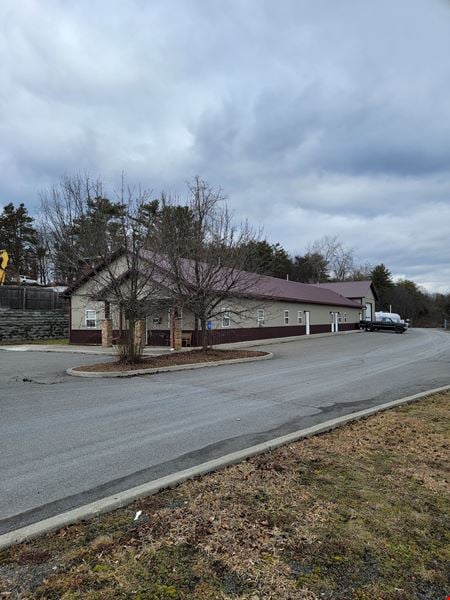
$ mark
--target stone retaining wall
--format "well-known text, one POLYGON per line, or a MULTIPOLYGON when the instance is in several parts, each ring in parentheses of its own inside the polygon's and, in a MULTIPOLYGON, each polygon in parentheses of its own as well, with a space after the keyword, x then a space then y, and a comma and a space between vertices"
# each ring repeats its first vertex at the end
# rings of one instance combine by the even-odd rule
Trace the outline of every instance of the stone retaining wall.
POLYGON ((0 342, 15 342, 33 340, 59 339, 68 337, 69 316, 67 310, 44 310, 40 311, 36 310, 19 310, 0 308, 0 342))

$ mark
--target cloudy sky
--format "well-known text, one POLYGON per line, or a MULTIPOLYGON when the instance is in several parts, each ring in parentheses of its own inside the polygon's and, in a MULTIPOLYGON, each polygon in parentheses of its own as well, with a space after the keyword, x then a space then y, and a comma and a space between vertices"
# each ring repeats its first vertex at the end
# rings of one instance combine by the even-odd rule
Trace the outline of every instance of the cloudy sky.
POLYGON ((66 174, 88 172, 113 186, 124 170, 129 180, 152 188, 156 196, 162 189, 183 195, 186 181, 198 174, 225 191, 237 214, 264 228, 266 237, 299 254, 312 240, 335 234, 353 249, 362 262, 385 263, 396 277, 410 277, 431 291, 450 291, 450 0, 97 0, 0 0, 0 204, 24 201, 35 215, 39 207, 39 192, 66 174))

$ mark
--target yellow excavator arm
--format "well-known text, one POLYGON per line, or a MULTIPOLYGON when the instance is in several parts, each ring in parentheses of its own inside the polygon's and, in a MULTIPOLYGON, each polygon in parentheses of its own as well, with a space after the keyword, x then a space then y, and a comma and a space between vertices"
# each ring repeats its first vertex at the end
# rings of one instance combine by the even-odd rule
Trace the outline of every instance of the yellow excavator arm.
POLYGON ((6 277, 6 269, 8 262, 9 258, 8 254, 6 250, 0 250, 0 285, 3 285, 4 282, 6 277))

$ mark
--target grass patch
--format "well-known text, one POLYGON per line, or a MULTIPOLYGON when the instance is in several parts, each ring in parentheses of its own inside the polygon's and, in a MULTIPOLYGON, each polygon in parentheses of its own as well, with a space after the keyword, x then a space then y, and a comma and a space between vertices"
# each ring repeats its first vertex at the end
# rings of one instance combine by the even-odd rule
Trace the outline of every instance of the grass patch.
POLYGON ((255 600, 274 599, 436 600, 444 598, 449 589, 450 557, 449 521, 449 439, 450 393, 444 393, 282 448, 139 501, 131 506, 0 552, 0 590, 10 594, 6 598, 75 599, 200 600, 227 599, 255 600), (140 509, 142 516, 134 522, 134 514, 140 509))
POLYGON ((266 355, 268 352, 247 350, 221 350, 211 349, 207 351, 199 350, 193 350, 181 352, 175 352, 158 356, 151 356, 147 357, 143 356, 140 362, 133 364, 127 364, 119 362, 111 362, 75 367, 74 371, 91 372, 132 371, 134 370, 202 363, 215 362, 225 360, 232 360, 246 358, 253 358, 266 355))

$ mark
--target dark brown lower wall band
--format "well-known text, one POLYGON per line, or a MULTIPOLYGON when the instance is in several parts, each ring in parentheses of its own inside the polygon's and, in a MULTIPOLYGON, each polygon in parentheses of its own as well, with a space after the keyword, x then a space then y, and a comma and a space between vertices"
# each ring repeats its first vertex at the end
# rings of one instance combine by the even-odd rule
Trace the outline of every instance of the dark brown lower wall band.
MULTIPOLYGON (((208 342, 212 345, 248 341, 295 336, 301 336, 306 334, 306 329, 304 325, 269 327, 245 328, 238 328, 214 330, 208 332, 208 342)), ((170 342, 170 335, 169 330, 157 330, 159 331, 148 332, 148 345, 157 345, 168 346, 170 342)), ((331 332, 331 324, 320 324, 310 326, 310 334, 315 334, 331 332)), ((183 330, 183 333, 192 333, 192 346, 196 346, 201 345, 201 333, 188 330, 183 330)), ((339 331, 345 331, 359 329, 359 323, 344 323, 339 325, 339 331)))
MULTIPOLYGON (((246 328, 240 328, 213 330, 208 332, 208 344, 215 345, 229 343, 295 336, 301 336, 306 334, 306 329, 304 325, 294 325, 290 326, 246 328)), ((101 330, 70 330, 70 343, 79 344, 101 344, 101 330)), ((170 342, 170 335, 169 330, 157 330, 153 331, 148 331, 147 344, 151 346, 168 346, 170 342)), ((331 332, 331 324, 317 324, 310 327, 310 333, 315 334, 331 332)), ((192 346, 196 346, 201 345, 201 333, 189 330, 183 330, 183 333, 192 333, 192 346)), ((359 323, 341 323, 339 326, 339 331, 346 331, 359 329, 359 323)), ((118 338, 119 332, 114 330, 113 335, 114 340, 118 338)))
MULTIPOLYGON (((87 329, 81 330, 71 329, 69 336, 69 342, 74 344, 93 345, 98 345, 102 343, 102 335, 101 330, 97 330, 93 329, 91 330, 87 329)), ((119 338, 119 330, 113 330, 113 342, 119 338)))

